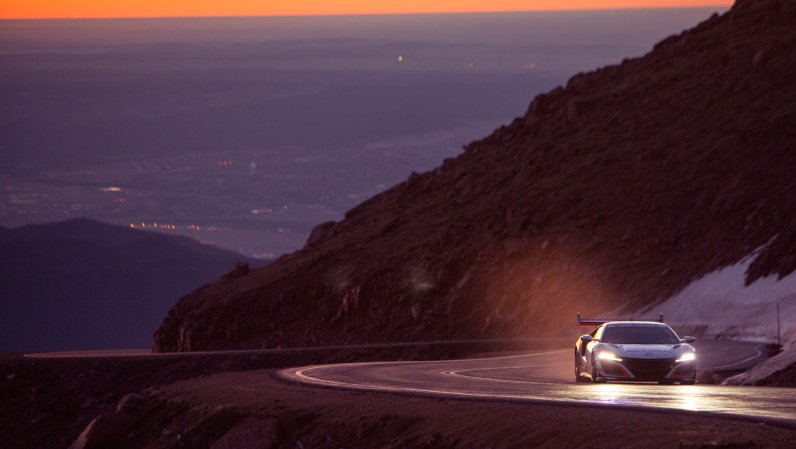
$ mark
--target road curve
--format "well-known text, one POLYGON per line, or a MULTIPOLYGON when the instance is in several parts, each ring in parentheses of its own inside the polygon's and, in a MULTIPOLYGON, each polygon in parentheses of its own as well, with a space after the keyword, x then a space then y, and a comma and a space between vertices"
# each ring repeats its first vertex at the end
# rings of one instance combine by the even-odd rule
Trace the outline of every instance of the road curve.
MULTIPOLYGON (((598 384, 584 384, 574 382, 572 349, 566 349, 503 357, 439 361, 352 363, 348 364, 320 365, 281 370, 276 375, 285 380, 319 386, 394 393, 492 401, 561 403, 582 406, 601 406, 675 413, 698 413, 737 419, 752 420, 796 428, 796 389, 760 387, 736 387, 712 385, 670 385, 618 383, 598 384)), ((736 361, 715 359, 710 366, 727 365, 739 362, 739 351, 725 348, 723 352, 736 354, 736 361)), ((747 353, 741 357, 751 358, 755 356, 747 353)))

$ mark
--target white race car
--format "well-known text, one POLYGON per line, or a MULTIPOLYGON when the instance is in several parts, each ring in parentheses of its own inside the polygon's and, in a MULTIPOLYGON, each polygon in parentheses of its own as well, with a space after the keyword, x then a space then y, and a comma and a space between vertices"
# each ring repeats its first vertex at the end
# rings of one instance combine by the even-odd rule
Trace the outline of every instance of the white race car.
POLYGON ((628 381, 653 381, 661 383, 693 384, 696 380, 696 350, 689 344, 694 342, 696 338, 687 336, 681 339, 677 335, 669 326, 663 323, 663 314, 658 321, 619 321, 582 319, 578 313, 577 320, 578 326, 585 324, 598 325, 594 331, 579 338, 575 347, 575 379, 579 382, 605 382, 609 380, 628 381))

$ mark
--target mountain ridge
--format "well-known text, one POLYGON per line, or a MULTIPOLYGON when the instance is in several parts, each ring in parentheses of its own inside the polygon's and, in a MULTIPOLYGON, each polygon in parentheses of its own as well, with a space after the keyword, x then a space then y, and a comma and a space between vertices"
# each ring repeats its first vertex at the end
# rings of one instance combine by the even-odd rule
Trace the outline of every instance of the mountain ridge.
POLYGON ((796 213, 785 206, 796 201, 794 141, 796 117, 796 2, 785 0, 743 0, 721 15, 714 15, 696 27, 661 41, 646 55, 572 77, 565 85, 534 98, 525 115, 466 146, 463 154, 426 173, 417 174, 348 211, 342 221, 316 226, 305 247, 237 280, 207 286, 179 300, 155 335, 153 350, 164 351, 529 335, 558 331, 577 312, 596 313, 620 306, 639 307, 661 302, 702 275, 735 262, 764 247, 747 274, 747 283, 771 274, 782 276, 794 270, 796 213))
POLYGON ((189 238, 140 231, 86 219, 74 219, 61 222, 0 229, 0 300, 4 313, 0 320, 0 351, 29 351, 145 347, 163 315, 176 299, 199 284, 217 279, 239 261, 255 262, 233 252, 209 247, 189 238))

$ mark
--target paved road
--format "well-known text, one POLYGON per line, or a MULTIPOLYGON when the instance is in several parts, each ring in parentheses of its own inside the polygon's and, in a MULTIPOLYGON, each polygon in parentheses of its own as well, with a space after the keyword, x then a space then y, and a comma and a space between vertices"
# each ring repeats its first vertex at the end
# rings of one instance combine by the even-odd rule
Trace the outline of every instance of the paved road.
MULTIPOLYGON (((691 386, 623 383, 593 384, 574 383, 572 349, 509 356, 445 361, 360 363, 313 366, 283 370, 277 374, 284 379, 320 386, 397 393, 465 398, 484 400, 568 403, 576 405, 636 408, 666 412, 714 414, 742 419, 752 419, 796 428, 796 389, 757 387, 736 387, 713 385, 695 385, 691 386)), ((748 363, 757 357, 756 345, 727 342, 703 342, 698 348, 700 368, 738 366, 748 363)))

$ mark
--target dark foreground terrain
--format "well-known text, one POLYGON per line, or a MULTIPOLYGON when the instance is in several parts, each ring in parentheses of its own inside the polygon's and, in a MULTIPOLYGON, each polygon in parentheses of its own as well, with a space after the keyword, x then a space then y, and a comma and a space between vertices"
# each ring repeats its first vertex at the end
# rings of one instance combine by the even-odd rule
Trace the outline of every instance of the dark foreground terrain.
POLYGON ((0 429, 4 436, 1 448, 213 448, 258 449, 271 448, 524 448, 733 448, 787 448, 796 436, 796 430, 754 422, 673 414, 586 407, 488 402, 414 397, 303 386, 275 379, 276 368, 317 363, 397 359, 449 358, 492 349, 489 345, 475 346, 467 344, 408 348, 310 350, 203 355, 78 359, 33 359, 6 355, 0 361, 0 429))
MULTIPOLYGON (((297 366, 306 364, 382 360, 454 358, 479 350, 489 351, 493 346, 463 345, 437 345, 380 349, 356 349, 289 351, 207 355, 199 354, 181 356, 70 358, 29 358, 18 355, 4 355, 0 357, 0 448, 31 449, 66 448, 96 416, 113 412, 119 400, 129 393, 141 393, 182 380, 201 378, 217 373, 297 366)), ((199 444, 186 447, 207 447, 199 444)))
POLYGON ((117 436, 133 429, 140 435, 139 443, 130 437, 130 447, 165 447, 178 441, 175 437, 161 439, 162 443, 153 444, 150 438, 159 436, 164 425, 173 432, 213 443, 214 448, 283 448, 302 447, 327 448, 512 448, 787 448, 796 436, 796 431, 761 424, 666 414, 543 405, 528 405, 433 399, 325 390, 285 384, 272 378, 272 370, 231 373, 178 383, 149 391, 140 407, 153 412, 118 413, 108 420, 129 419, 132 426, 116 429, 117 436), (217 432, 200 431, 217 424, 217 432), (247 388, 235 388, 244 383, 247 388))

